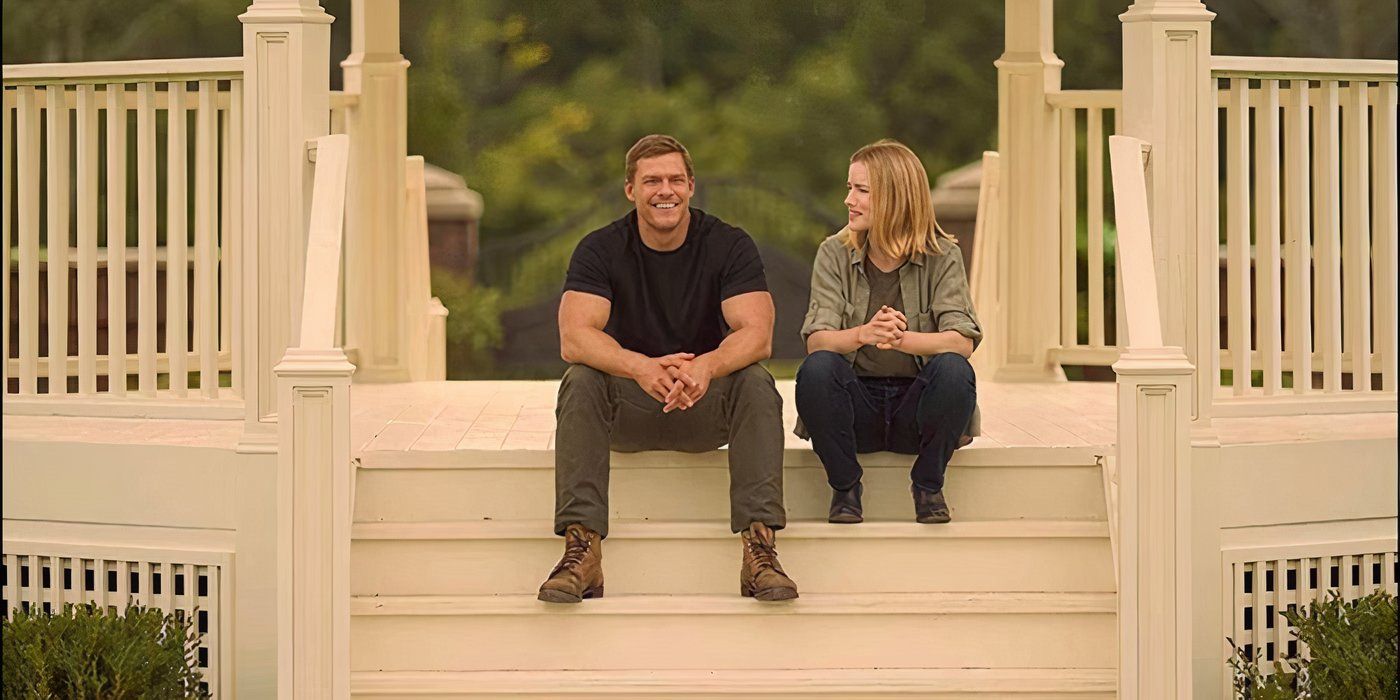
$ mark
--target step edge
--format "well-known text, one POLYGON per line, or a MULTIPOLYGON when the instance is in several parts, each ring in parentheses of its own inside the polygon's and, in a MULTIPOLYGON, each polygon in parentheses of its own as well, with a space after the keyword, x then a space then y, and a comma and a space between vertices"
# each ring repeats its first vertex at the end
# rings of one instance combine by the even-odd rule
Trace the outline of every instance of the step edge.
MULTIPOLYGON (((886 521, 847 525, 834 525, 817 521, 792 522, 779 533, 779 540, 810 539, 1103 539, 1110 537, 1107 520, 1004 520, 971 520, 939 525, 886 521)), ((356 522, 352 524, 352 541, 493 540, 555 540, 552 520, 464 520, 460 521, 426 521, 356 522)), ((609 539, 728 539, 735 536, 725 524, 713 521, 627 520, 610 524, 609 539)))
POLYGON ((705 595, 622 595, 570 606, 542 603, 530 594, 490 595, 419 595, 351 596, 350 609, 353 617, 461 617, 539 615, 585 615, 596 616, 651 615, 655 616, 724 615, 999 615, 1022 614, 1088 615, 1117 614, 1117 594, 1113 592, 1074 592, 950 592, 847 594, 833 593, 811 594, 790 602, 766 604, 737 596, 705 595))
POLYGON ((599 671, 355 671, 351 673, 351 692, 497 694, 567 692, 575 694, 633 694, 694 691, 712 693, 785 692, 817 693, 1010 692, 1110 692, 1116 689, 1117 669, 1083 667, 1038 669, 1008 668, 851 669, 747 669, 704 671, 671 670, 599 671))
MULTIPOLYGON (((388 470, 401 469, 442 470, 473 469, 553 469, 554 449, 483 449, 411 450, 364 450, 357 453, 360 469, 388 470)), ((1113 445, 1036 447, 988 447, 956 452, 950 467, 999 468, 1022 467, 1059 468, 1097 466, 1097 458, 1112 451, 1113 445)), ((727 466, 726 449, 722 449, 704 453, 687 453, 671 451, 648 451, 632 453, 611 452, 611 467, 615 469, 691 468, 700 467, 723 468, 727 466)), ((914 456, 888 452, 877 452, 861 456, 866 468, 900 467, 909 468, 914 456)), ((811 448, 784 448, 785 468, 821 468, 820 461, 811 448)))

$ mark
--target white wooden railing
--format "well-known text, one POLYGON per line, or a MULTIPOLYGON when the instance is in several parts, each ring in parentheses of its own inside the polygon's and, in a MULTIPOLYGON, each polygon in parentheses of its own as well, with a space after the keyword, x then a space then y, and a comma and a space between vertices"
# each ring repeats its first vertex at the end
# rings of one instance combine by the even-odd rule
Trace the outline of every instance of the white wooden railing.
POLYGON ((1177 621, 1191 610, 1190 546, 1191 488, 1190 396, 1195 371, 1180 348, 1164 346, 1143 160, 1149 149, 1145 141, 1125 136, 1110 137, 1113 192, 1119 231, 1117 257, 1125 278, 1133 281, 1123 289, 1126 348, 1113 367, 1117 377, 1117 456, 1113 475, 1117 483, 1117 541, 1119 656, 1119 697, 1153 697, 1153 684, 1176 676, 1178 659, 1190 659, 1189 631, 1177 621))
POLYGON ((1224 191, 1220 199, 1226 237, 1227 292, 1221 300, 1228 327, 1221 338, 1218 366, 1202 368, 1220 379, 1215 401, 1217 416, 1333 411, 1396 410, 1396 61, 1216 57, 1212 61, 1212 79, 1219 83, 1218 100, 1225 126, 1218 136, 1224 191))
POLYGON ((354 475, 350 452, 350 380, 355 369, 334 337, 342 286, 341 275, 349 136, 331 135, 316 139, 315 170, 298 344, 289 348, 276 367, 278 423, 278 623, 279 659, 283 672, 282 688, 292 697, 349 697, 349 548, 354 475))
POLYGON ((1113 273, 1113 289, 1106 289, 1106 250, 1115 245, 1117 236, 1106 200, 1105 157, 1108 136, 1121 133, 1121 92, 1117 90, 1071 90, 1048 94, 1046 99, 1056 112, 1060 132, 1059 219, 1061 280, 1060 301, 1060 347, 1051 352, 1056 362, 1074 365, 1109 365, 1117 360, 1123 325, 1121 275, 1113 273), (1082 267, 1079 260, 1077 239, 1081 228, 1086 232, 1086 256, 1082 267), (1079 333, 1080 319, 1086 320, 1087 333, 1082 339, 1079 333), (1106 317, 1110 307, 1114 310, 1111 332, 1106 317), (1081 269, 1086 280, 1082 286, 1079 282, 1081 269))
POLYGON ((16 186, 4 188, 3 365, 6 411, 54 411, 54 400, 72 392, 89 404, 155 404, 180 399, 185 413, 236 416, 240 389, 237 281, 241 224, 243 57, 4 66, 3 180, 16 186), (11 318, 11 293, 18 296, 17 315, 11 318), (128 321, 135 321, 135 338, 127 337, 128 321), (128 274, 135 269, 134 290, 128 288, 128 274), (99 270, 107 276, 99 288, 99 270))

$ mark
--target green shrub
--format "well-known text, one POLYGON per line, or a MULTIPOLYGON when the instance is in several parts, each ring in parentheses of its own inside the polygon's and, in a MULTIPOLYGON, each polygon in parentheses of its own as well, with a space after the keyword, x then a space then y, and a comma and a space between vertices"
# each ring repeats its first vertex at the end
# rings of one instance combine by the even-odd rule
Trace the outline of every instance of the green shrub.
POLYGON ((1306 644, 1308 656, 1289 656, 1274 662, 1274 674, 1261 674, 1258 664, 1245 656, 1244 651, 1229 640, 1234 652, 1229 660, 1236 697, 1248 700, 1267 700, 1300 698, 1372 700, 1394 699, 1400 691, 1397 685, 1397 601, 1395 595, 1379 591, 1350 602, 1344 601, 1334 590, 1312 605, 1283 612, 1301 649, 1306 644))
POLYGON ((76 605, 68 603, 55 615, 32 610, 14 609, 12 618, 0 622, 0 637, 3 641, 3 697, 32 699, 69 698, 113 700, 135 699, 202 698, 210 696, 201 686, 202 677, 197 665, 198 634, 193 632, 194 616, 182 619, 156 609, 131 606, 122 614, 109 614, 92 604, 76 605))
POLYGON ((432 291, 449 311, 446 324, 447 379, 466 379, 490 376, 493 366, 492 352, 499 347, 503 339, 501 316, 504 304, 500 290, 495 288, 473 283, 463 274, 447 269, 434 267, 432 271, 432 291))

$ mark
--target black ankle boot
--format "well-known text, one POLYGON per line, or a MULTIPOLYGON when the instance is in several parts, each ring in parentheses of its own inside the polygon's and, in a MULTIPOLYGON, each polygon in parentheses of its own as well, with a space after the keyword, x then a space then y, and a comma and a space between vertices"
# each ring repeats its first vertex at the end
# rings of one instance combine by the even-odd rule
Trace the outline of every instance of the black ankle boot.
POLYGON ((916 485, 912 485, 912 490, 917 522, 927 524, 936 524, 950 522, 951 518, 948 506, 941 490, 937 491, 931 491, 922 489, 916 485))
POLYGON ((843 524, 863 523, 863 512, 861 498, 863 491, 863 485, 858 481, 853 487, 846 491, 834 490, 829 511, 828 522, 843 524))

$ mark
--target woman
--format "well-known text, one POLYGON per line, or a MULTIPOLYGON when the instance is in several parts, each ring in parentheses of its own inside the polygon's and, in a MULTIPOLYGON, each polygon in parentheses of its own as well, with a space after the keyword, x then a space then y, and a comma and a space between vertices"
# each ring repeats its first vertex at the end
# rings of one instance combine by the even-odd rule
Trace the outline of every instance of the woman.
POLYGON ((812 275, 810 304, 802 330, 808 354, 797 375, 798 436, 810 437, 833 490, 828 522, 861 523, 862 471, 857 454, 884 450, 917 455, 911 473, 916 520, 921 523, 946 523, 951 517, 942 491, 947 463, 962 441, 976 409, 975 376, 968 360, 982 335, 972 307, 961 254, 955 242, 935 222, 927 174, 914 152, 894 140, 883 140, 860 149, 851 157, 848 174, 848 226, 821 243, 812 275))

